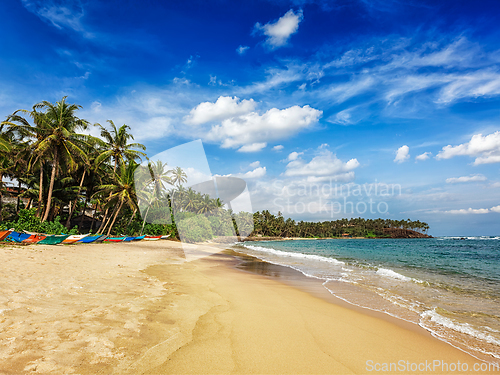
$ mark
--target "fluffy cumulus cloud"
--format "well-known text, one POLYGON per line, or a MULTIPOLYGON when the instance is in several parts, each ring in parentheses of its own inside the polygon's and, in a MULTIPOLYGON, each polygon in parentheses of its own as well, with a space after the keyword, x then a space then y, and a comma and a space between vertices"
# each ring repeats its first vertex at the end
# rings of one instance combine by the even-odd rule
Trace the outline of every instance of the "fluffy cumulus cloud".
POLYGON ((491 210, 493 212, 500 213, 500 205, 494 207, 492 207, 491 210))
POLYGON ((237 97, 230 97, 220 96, 215 103, 209 102, 205 102, 201 103, 190 111, 189 115, 185 117, 184 122, 190 125, 199 125, 204 123, 223 120, 253 111, 256 106, 256 104, 253 99, 239 101, 241 100, 237 97))
POLYGON ((424 153, 419 155, 415 157, 415 160, 420 161, 424 161, 428 159, 429 159, 432 154, 431 152, 426 152, 424 153))
POLYGON ((266 43, 272 49, 284 46, 288 43, 290 36, 298 31, 299 24, 303 18, 302 10, 298 10, 296 14, 293 10, 290 10, 275 22, 262 25, 260 23, 256 23, 253 31, 257 33, 259 32, 267 36, 266 43))
POLYGON ((234 148, 245 147, 242 151, 255 151, 266 146, 266 142, 290 137, 305 129, 309 128, 317 122, 322 114, 322 111, 317 110, 307 105, 302 107, 298 106, 294 106, 284 109, 273 108, 269 110, 262 115, 256 112, 251 112, 225 119, 220 124, 212 126, 205 136, 207 140, 215 142, 221 142, 223 148, 234 148))
POLYGON ((277 145, 273 147, 273 150, 276 151, 280 151, 284 149, 284 146, 282 145, 277 145))
POLYGON ((332 180, 347 181, 354 179, 354 170, 360 165, 357 159, 352 159, 346 162, 344 162, 337 158, 335 154, 321 146, 316 155, 308 162, 302 159, 298 153, 293 154, 291 161, 287 165, 283 175, 289 177, 298 177, 305 178, 309 182, 316 182, 332 180))
POLYGON ((456 183, 471 182, 475 182, 486 181, 487 179, 484 175, 478 174, 477 175, 467 176, 458 177, 454 178, 450 178, 446 179, 446 183, 456 183))
POLYGON ((303 152, 297 153, 299 152, 293 152, 289 154, 287 159, 288 161, 292 161, 296 160, 299 156, 303 154, 303 152))
POLYGON ((266 167, 258 167, 253 170, 247 172, 243 174, 238 175, 238 177, 240 177, 244 179, 251 179, 264 177, 266 174, 266 167))
POLYGON ((494 163, 500 162, 500 131, 495 131, 497 132, 484 136, 480 134, 473 135, 469 142, 455 146, 450 145, 443 147, 442 151, 440 151, 436 157, 438 159, 449 159, 458 156, 463 155, 475 157, 474 165, 494 163))
POLYGON ((406 145, 402 145, 396 152, 396 156, 394 160, 394 162, 398 163, 402 163, 408 160, 409 160, 410 156, 409 151, 409 147, 406 145))

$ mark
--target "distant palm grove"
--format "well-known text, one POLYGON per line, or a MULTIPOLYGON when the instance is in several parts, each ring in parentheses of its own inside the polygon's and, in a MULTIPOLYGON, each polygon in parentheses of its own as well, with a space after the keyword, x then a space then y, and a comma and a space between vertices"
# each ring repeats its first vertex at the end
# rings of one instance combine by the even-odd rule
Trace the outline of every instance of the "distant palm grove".
POLYGON ((145 233, 152 235, 169 234, 174 238, 179 237, 177 226, 182 225, 192 235, 189 239, 193 241, 205 240, 215 236, 237 234, 241 231, 255 236, 301 237, 339 237, 347 233, 353 236, 383 236, 383 228, 402 228, 427 232, 428 224, 417 221, 406 221, 347 219, 319 223, 299 222, 273 215, 267 211, 253 213, 234 213, 224 208, 224 202, 183 187, 187 176, 181 168, 167 165, 159 161, 151 162, 147 159, 144 145, 134 142, 128 125, 117 127, 110 119, 106 125, 92 124, 78 117, 77 113, 81 106, 68 103, 65 97, 54 104, 46 101, 35 104, 31 110, 19 109, 0 123, 0 229, 13 229, 51 233, 87 233, 135 235, 145 233), (99 127, 101 138, 81 133, 92 126, 99 127), (18 186, 7 187, 3 178, 8 178, 18 186), (191 220, 198 214, 204 214, 202 221, 191 220), (142 175, 140 186, 136 186, 137 174, 142 175), (14 202, 5 198, 15 196, 14 202), (178 213, 174 220, 172 210, 178 213))

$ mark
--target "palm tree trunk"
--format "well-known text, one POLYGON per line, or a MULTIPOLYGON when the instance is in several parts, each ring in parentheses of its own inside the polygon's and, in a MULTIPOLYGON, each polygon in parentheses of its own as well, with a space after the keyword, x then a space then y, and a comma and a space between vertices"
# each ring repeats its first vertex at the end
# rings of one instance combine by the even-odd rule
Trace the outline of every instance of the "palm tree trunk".
POLYGON ((114 224, 119 213, 121 209, 123 204, 123 200, 122 200, 119 205, 118 209, 117 209, 112 222, 108 230, 108 231, 107 235, 109 236, 114 224))
POLYGON ((110 223, 112 219, 112 218, 117 210, 118 208, 118 206, 115 206, 115 207, 111 214, 108 218, 104 225, 103 230, 102 228, 102 233, 104 233, 110 223))
POLYGON ((104 227, 103 227, 105 223, 107 218, 108 212, 109 209, 106 209, 105 214, 102 220, 101 225, 100 225, 98 230, 97 233, 99 234, 103 233, 100 231, 104 231, 104 227))
POLYGON ((45 213, 42 222, 46 221, 48 217, 50 210, 51 206, 51 202, 56 173, 57 167, 57 162, 58 152, 57 148, 55 148, 54 157, 54 161, 52 167, 51 177, 48 194, 47 203, 45 213))
MULTIPOLYGON (((84 179, 85 178, 86 170, 84 170, 80 183, 79 188, 77 194, 77 198, 72 202, 73 204, 70 203, 69 215, 67 220, 65 224, 65 227, 69 229, 69 227, 71 219, 74 209, 77 205, 77 202, 79 194, 80 194, 84 179)), ((85 213, 85 205, 84 208, 83 213, 85 213)))
POLYGON ((150 205, 149 205, 145 214, 145 216, 143 220, 143 224, 141 230, 140 235, 142 235, 144 228, 146 219, 149 211, 150 205))
POLYGON ((43 164, 44 163, 40 162, 40 171, 39 190, 38 204, 36 216, 39 217, 41 216, 42 205, 43 197, 43 164))
POLYGON ((130 219, 127 224, 127 227, 130 226, 131 223, 134 218, 137 211, 137 208, 134 208, 134 210, 130 219))
POLYGON ((22 181, 18 180, 18 188, 17 203, 16 212, 19 212, 20 206, 20 202, 21 186, 21 182, 22 181))

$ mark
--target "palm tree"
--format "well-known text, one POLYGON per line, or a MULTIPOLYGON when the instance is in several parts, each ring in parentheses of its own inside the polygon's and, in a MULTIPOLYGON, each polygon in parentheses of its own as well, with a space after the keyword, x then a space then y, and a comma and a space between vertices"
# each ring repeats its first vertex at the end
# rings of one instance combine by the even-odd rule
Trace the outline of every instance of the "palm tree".
MULTIPOLYGON (((108 199, 108 205, 114 204, 116 208, 112 217, 112 222, 110 217, 109 221, 111 221, 107 234, 109 235, 124 204, 128 205, 132 209, 137 208, 137 198, 135 193, 134 180, 134 173, 138 166, 134 161, 130 161, 127 165, 121 163, 116 174, 115 172, 113 184, 101 185, 100 188, 104 191, 109 191, 110 195, 108 199)), ((102 231, 106 230, 107 224, 106 224, 102 231)))
POLYGON ((101 135, 105 141, 104 143, 106 150, 101 153, 96 159, 96 163, 99 164, 104 161, 113 159, 113 170, 116 171, 119 164, 124 163, 125 159, 129 161, 139 159, 143 156, 147 155, 143 152, 132 149, 137 148, 143 150, 147 149, 144 145, 139 143, 128 143, 129 139, 133 140, 135 138, 129 133, 130 127, 124 123, 118 130, 112 120, 106 120, 111 126, 111 131, 108 130, 100 124, 97 125, 101 127, 101 135))
POLYGON ((179 167, 177 167, 169 171, 172 175, 172 182, 173 184, 177 184, 178 186, 182 185, 182 183, 187 181, 187 174, 179 167))
MULTIPOLYGON (((76 116, 76 112, 82 106, 66 103, 66 95, 62 100, 53 104, 46 100, 34 105, 32 111, 19 110, 9 117, 7 123, 23 135, 36 140, 30 147, 32 158, 48 160, 51 165, 51 173, 47 201, 42 221, 47 220, 50 212, 54 185, 56 176, 62 168, 67 171, 75 170, 79 162, 86 162, 87 158, 82 148, 89 136, 75 133, 78 129, 86 129, 89 124, 86 120, 80 119, 76 116), (18 111, 33 118, 34 126, 31 126, 27 120, 18 114, 18 111)), ((43 162, 39 167, 43 169, 43 162)), ((43 176, 42 170, 39 177, 43 176)), ((39 186, 43 186, 42 181, 39 186)))

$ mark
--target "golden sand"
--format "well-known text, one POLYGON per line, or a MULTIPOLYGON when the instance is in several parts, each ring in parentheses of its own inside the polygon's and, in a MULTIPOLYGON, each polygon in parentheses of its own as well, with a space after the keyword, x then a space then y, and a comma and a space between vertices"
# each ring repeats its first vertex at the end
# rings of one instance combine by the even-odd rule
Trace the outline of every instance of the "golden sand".
MULTIPOLYGON (((479 361, 463 352, 432 337, 421 328, 407 329, 400 324, 329 302, 271 278, 253 274, 234 268, 230 256, 212 256, 185 263, 181 244, 172 241, 56 246, 0 246, 0 374, 42 373, 47 374, 113 374, 298 373, 387 373, 375 370, 375 366, 395 364, 420 365, 438 360, 448 364, 467 363, 469 370, 479 361)), ((198 246, 210 253, 214 249, 198 246)))

